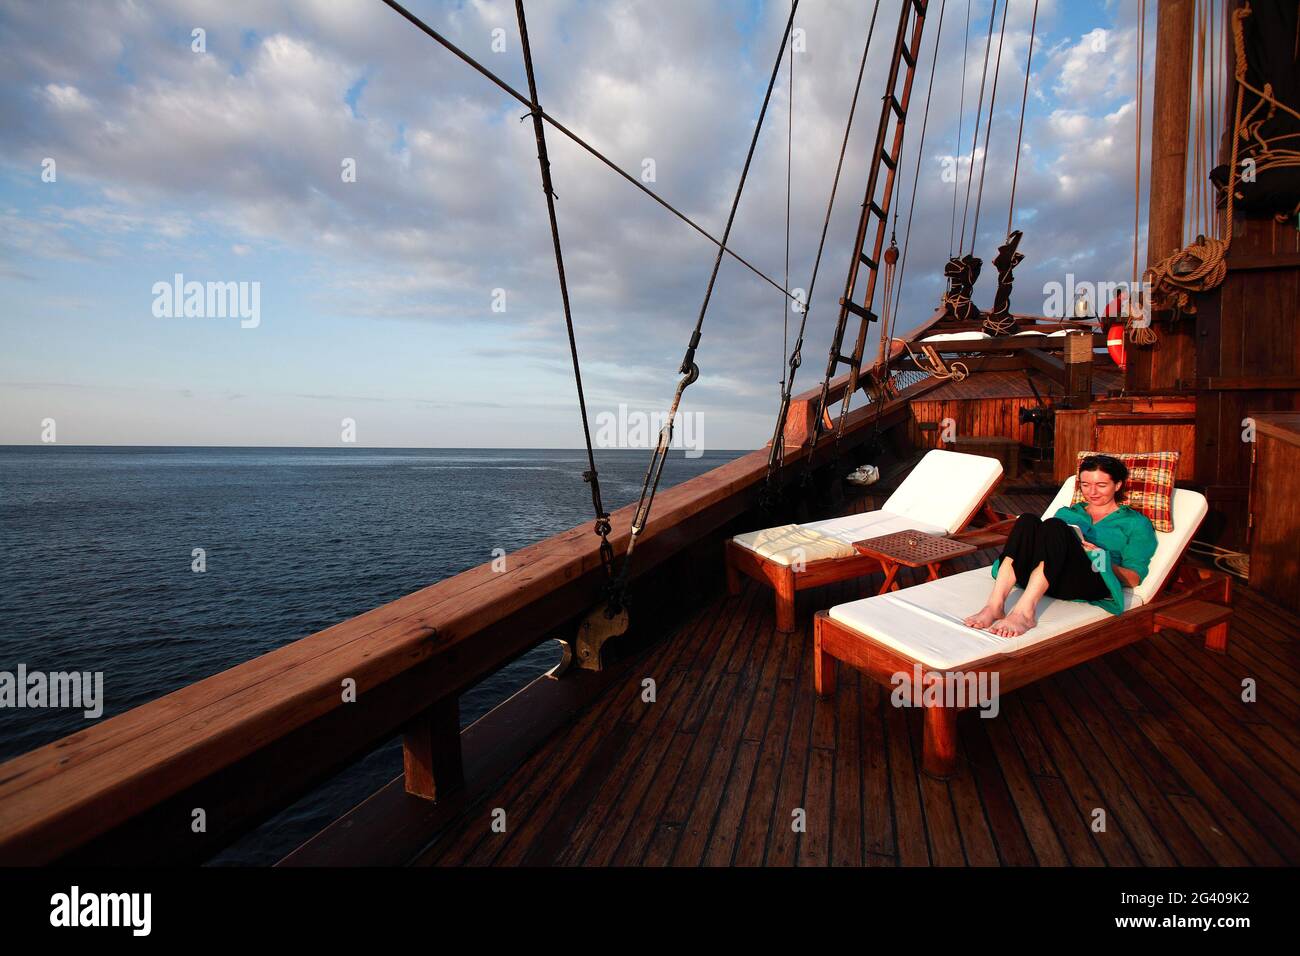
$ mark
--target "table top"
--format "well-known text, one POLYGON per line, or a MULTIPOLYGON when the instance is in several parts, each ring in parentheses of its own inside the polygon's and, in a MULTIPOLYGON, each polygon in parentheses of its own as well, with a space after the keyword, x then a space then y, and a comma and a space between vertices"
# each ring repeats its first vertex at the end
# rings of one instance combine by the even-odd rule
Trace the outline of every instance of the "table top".
POLYGON ((853 542, 853 546, 859 553, 885 559, 912 568, 936 563, 972 553, 980 549, 970 544, 916 530, 906 530, 882 536, 853 542))

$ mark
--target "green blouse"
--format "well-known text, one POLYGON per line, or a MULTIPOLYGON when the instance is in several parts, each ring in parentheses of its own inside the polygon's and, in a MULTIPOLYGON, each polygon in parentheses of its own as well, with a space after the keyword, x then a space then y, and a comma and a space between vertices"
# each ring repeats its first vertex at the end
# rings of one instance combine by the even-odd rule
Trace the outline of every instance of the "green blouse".
MULTIPOLYGON (((1146 576, 1158 542, 1151 522, 1146 516, 1124 504, 1094 524, 1089 514, 1085 502, 1059 508, 1053 516, 1082 529, 1085 540, 1105 550, 1107 557, 1099 571, 1110 592, 1109 598, 1087 602, 1098 606, 1113 614, 1120 614, 1123 610, 1122 584, 1112 569, 1116 564, 1136 573, 1140 582, 1146 576)), ((993 564, 992 573, 996 578, 999 562, 993 564)))

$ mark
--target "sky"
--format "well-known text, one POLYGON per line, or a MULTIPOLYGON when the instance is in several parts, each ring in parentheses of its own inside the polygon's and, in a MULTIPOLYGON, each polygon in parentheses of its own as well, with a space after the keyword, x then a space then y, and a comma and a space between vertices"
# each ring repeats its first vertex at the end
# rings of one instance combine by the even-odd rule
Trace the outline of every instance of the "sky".
MULTIPOLYGON (((583 440, 534 136, 523 107, 376 0, 0 0, 0 444, 223 445, 426 447, 580 447, 583 440), (207 291, 243 290, 244 310, 223 316, 207 291), (171 291, 179 276, 204 290, 188 316, 171 291)), ((787 0, 528 0, 528 27, 543 108, 637 178, 653 165, 653 190, 720 237, 790 8, 787 0)), ((1136 18, 1135 0, 1039 0, 1013 223, 1025 233, 1013 309, 1038 314, 1050 282, 1130 279, 1133 252, 1136 18)), ((666 410, 713 265, 714 246, 553 130, 547 134, 586 399, 592 418, 666 410)), ((902 246, 913 184, 917 192, 897 329, 907 330, 933 314, 952 242, 955 162, 958 222, 973 218, 983 168, 976 253, 989 263, 1004 238, 1034 0, 1009 0, 987 161, 972 136, 990 16, 989 0, 932 0, 900 174, 898 241, 902 246), (923 151, 919 140, 934 43, 943 20, 923 151), (964 198, 973 145, 972 201, 964 198)), ((789 288, 807 288, 873 5, 869 0, 803 0, 796 21, 801 43, 782 67, 729 243, 780 285, 786 281, 786 156, 790 156, 789 288)), ((779 291, 725 257, 703 326, 698 379, 682 401, 710 448, 755 449, 769 440, 797 319, 779 291)), ((882 0, 794 391, 818 386, 850 260, 899 5, 882 0)), ((513 2, 412 0, 409 8, 519 90, 526 89, 513 2)), ((994 269, 986 265, 975 300, 991 303, 994 269)), ((1150 4, 1146 63, 1150 98, 1155 4, 1150 4)), ((990 96, 1000 36, 995 24, 985 96, 990 96)))

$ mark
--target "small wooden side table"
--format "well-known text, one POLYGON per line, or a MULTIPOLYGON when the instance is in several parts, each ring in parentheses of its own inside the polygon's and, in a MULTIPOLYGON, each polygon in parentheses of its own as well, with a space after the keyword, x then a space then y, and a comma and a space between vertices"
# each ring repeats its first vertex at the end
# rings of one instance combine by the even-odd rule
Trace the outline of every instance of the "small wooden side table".
POLYGON ((928 570, 928 580, 936 580, 940 577, 939 568, 946 561, 976 552, 980 549, 971 544, 915 530, 907 530, 882 536, 853 542, 853 546, 860 554, 877 558, 886 576, 878 594, 899 589, 896 577, 901 567, 917 568, 925 566, 928 570))

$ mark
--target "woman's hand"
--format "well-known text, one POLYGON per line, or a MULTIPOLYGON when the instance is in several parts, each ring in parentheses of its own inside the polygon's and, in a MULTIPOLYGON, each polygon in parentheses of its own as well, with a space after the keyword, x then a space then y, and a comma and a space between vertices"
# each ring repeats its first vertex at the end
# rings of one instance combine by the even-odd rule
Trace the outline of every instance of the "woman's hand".
POLYGON ((1082 540, 1082 544, 1086 551, 1098 551, 1103 550, 1098 546, 1086 540, 1082 540))

